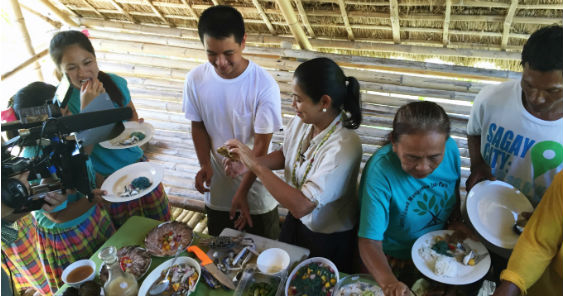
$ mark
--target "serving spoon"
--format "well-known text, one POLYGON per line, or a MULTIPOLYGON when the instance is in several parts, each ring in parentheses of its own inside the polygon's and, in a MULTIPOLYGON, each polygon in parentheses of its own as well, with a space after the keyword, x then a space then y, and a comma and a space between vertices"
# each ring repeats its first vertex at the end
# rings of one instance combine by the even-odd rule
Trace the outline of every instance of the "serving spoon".
POLYGON ((183 249, 182 245, 180 245, 177 250, 175 255, 165 275, 161 281, 153 284, 151 287, 149 291, 149 295, 159 295, 163 293, 163 292, 167 290, 170 284, 170 279, 169 281, 168 276, 172 267, 173 267, 176 260, 179 255, 183 250, 183 249))

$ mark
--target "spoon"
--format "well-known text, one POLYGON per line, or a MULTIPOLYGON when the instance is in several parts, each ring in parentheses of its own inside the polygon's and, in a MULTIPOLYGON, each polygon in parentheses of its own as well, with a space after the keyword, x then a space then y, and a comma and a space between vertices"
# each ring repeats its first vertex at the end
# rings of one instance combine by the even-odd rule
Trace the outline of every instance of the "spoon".
POLYGON ((173 267, 176 260, 178 256, 183 250, 182 246, 180 245, 177 250, 175 255, 165 275, 161 281, 152 285, 149 291, 149 295, 159 295, 161 294, 168 289, 170 282, 168 278, 168 276, 172 267, 173 267))

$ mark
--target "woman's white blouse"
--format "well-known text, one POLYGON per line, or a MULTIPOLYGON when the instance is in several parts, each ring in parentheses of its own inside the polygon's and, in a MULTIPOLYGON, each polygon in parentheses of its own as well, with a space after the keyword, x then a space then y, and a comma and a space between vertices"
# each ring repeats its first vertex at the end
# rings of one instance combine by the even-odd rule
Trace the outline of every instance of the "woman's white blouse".
POLYGON ((343 127, 338 115, 333 122, 318 135, 311 139, 312 125, 303 123, 301 119, 296 116, 290 120, 285 132, 283 146, 283 152, 285 159, 285 168, 284 175, 287 183, 295 187, 292 181, 292 174, 295 161, 299 162, 295 171, 296 179, 301 182, 315 151, 333 125, 337 124, 334 131, 316 153, 311 167, 301 188, 304 195, 316 204, 316 208, 309 214, 301 218, 302 223, 312 231, 323 233, 331 233, 344 231, 352 229, 357 223, 359 216, 359 204, 357 190, 358 176, 362 153, 362 147, 358 135, 352 130, 343 127), (303 138, 302 155, 299 161, 296 160, 300 142, 303 138))

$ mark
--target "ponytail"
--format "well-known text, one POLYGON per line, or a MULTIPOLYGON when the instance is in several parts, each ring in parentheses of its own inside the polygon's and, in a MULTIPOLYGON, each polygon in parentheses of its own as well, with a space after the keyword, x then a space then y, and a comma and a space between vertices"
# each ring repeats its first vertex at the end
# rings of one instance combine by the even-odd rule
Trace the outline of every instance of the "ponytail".
POLYGON ((112 77, 104 72, 100 71, 99 70, 98 79, 103 85, 110 98, 114 103, 118 104, 118 106, 123 107, 123 103, 125 100, 124 96, 115 83, 111 78, 112 77))
POLYGON ((345 119, 343 122, 344 127, 351 129, 356 129, 360 126, 362 119, 361 109, 360 90, 360 86, 358 81, 355 77, 349 76, 345 78, 346 86, 347 96, 343 103, 343 110, 345 114, 345 119))

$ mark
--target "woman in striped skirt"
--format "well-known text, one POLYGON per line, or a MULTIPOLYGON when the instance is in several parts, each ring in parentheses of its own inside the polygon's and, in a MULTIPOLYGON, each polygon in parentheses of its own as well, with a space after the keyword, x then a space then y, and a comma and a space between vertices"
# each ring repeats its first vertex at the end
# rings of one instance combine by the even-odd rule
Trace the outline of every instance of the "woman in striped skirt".
MULTIPOLYGON (((80 113, 94 98, 106 91, 116 107, 128 106, 133 110, 132 121, 142 121, 138 116, 132 102, 126 80, 114 74, 106 74, 98 69, 95 53, 91 43, 84 33, 77 31, 63 31, 56 34, 51 40, 49 52, 58 69, 70 81, 70 98, 68 104, 68 110, 73 114, 80 113)), ((120 227, 130 216, 139 215, 163 221, 170 220, 170 213, 167 196, 162 185, 161 183, 151 192, 137 200, 120 203, 105 204, 115 226, 120 227)), ((119 169, 134 163, 147 160, 142 151, 139 147, 135 147, 123 149, 108 149, 96 144, 88 149, 96 174, 97 185, 101 186, 104 179, 119 169)))

